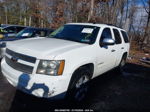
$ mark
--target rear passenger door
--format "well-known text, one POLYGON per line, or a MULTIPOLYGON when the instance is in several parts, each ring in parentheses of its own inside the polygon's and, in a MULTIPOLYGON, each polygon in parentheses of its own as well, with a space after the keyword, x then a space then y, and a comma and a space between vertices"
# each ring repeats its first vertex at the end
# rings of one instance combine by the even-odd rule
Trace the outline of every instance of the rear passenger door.
POLYGON ((128 52, 130 47, 129 44, 129 39, 128 35, 125 31, 121 30, 121 33, 124 41, 123 45, 124 43, 124 49, 125 47, 124 51, 127 52, 128 52))
POLYGON ((116 52, 117 56, 116 54, 116 64, 114 65, 118 66, 121 60, 122 56, 124 52, 124 48, 125 50, 121 36, 121 34, 119 30, 115 28, 112 29, 113 31, 115 41, 115 45, 114 45, 116 52))

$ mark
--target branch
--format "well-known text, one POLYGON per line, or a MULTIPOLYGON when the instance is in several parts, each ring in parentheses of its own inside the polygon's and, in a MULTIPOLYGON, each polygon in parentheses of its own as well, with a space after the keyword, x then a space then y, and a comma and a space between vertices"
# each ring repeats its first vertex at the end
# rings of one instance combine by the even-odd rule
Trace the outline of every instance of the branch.
POLYGON ((141 0, 144 6, 145 11, 148 13, 150 12, 146 9, 146 6, 144 0, 141 0))

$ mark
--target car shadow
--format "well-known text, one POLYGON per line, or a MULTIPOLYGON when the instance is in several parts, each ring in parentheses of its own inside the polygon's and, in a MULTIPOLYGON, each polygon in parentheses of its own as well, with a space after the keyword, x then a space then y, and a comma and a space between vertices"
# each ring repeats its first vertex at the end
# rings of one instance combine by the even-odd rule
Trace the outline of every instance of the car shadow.
MULTIPOLYGON (((118 97, 124 96, 124 92, 128 90, 133 91, 139 87, 129 88, 128 85, 134 83, 131 81, 135 81, 136 84, 138 79, 136 78, 141 78, 141 75, 146 79, 144 80, 150 79, 149 72, 150 74, 150 68, 134 64, 128 63, 124 68, 124 72, 123 74, 115 70, 112 70, 104 74, 97 77, 90 81, 90 87, 85 100, 84 101, 77 104, 60 99, 54 100, 43 98, 38 98, 34 96, 25 93, 17 89, 9 111, 12 112, 34 112, 32 111, 40 112, 42 111, 47 112, 53 111, 56 109, 91 109, 95 111, 104 111, 106 112, 111 110, 111 109, 116 110, 120 110, 124 105, 121 105, 124 99, 124 102, 126 104, 127 110, 129 106, 132 109, 130 106, 132 106, 128 100, 126 99, 128 98, 119 100, 117 101, 119 102, 109 105, 110 101, 113 102, 112 100, 114 100, 114 96, 120 96, 118 97), (138 73, 143 73, 144 75, 140 74, 138 73), (116 105, 118 106, 114 109, 114 108, 116 105), (133 74, 138 74, 136 75, 131 75, 133 74), (103 101, 103 105, 102 103, 101 101, 103 101), (114 105, 113 108, 111 106, 114 105)), ((141 109, 138 104, 135 103, 135 105, 133 105, 134 109, 138 110, 142 110, 141 109)), ((143 103, 143 109, 148 102, 147 103, 143 103)))

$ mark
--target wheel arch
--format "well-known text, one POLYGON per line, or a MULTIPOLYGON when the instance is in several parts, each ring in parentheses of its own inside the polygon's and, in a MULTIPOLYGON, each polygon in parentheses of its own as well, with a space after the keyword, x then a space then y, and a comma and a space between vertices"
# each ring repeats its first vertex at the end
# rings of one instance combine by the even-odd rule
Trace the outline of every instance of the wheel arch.
POLYGON ((69 90, 70 86, 70 85, 74 79, 74 77, 77 77, 75 75, 78 70, 84 68, 90 69, 90 76, 89 76, 91 79, 94 73, 94 64, 92 63, 88 63, 83 65, 82 65, 77 68, 73 71, 72 76, 71 76, 68 88, 69 90))
POLYGON ((128 52, 124 52, 121 59, 123 58, 127 58, 128 54, 128 52))
POLYGON ((82 65, 75 69, 72 75, 73 76, 77 70, 78 71, 80 69, 85 68, 89 69, 90 73, 90 79, 93 75, 94 71, 94 64, 92 63, 89 63, 82 65))

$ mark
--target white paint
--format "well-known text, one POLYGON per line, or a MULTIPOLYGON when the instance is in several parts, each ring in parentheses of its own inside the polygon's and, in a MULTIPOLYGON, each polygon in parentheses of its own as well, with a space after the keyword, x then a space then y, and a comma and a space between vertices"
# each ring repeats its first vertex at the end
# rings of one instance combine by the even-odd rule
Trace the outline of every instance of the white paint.
MULTIPOLYGON (((107 25, 103 24, 81 23, 72 23, 72 24, 96 26, 101 28, 100 29, 97 38, 94 44, 91 45, 87 44, 80 43, 63 40, 51 38, 35 38, 11 42, 7 44, 7 48, 18 53, 24 54, 30 56, 36 57, 37 59, 36 63, 34 65, 34 70, 32 74, 29 74, 30 78, 31 78, 28 84, 28 87, 31 88, 34 83, 43 83, 49 88, 50 92, 53 91, 55 92, 48 97, 51 97, 66 92, 68 88, 72 75, 76 69, 86 64, 93 63, 94 67, 94 69, 93 78, 98 76, 105 72, 106 72, 115 67, 118 66, 121 60, 122 56, 124 52, 129 52, 129 43, 124 43, 123 38, 122 39, 123 43, 119 45, 113 45, 106 47, 108 48, 101 47, 99 46, 99 42, 103 29, 107 27, 111 29, 112 36, 114 37, 112 30, 112 28, 119 29, 117 30, 122 30, 122 29, 107 25), (45 60, 65 60, 65 65, 63 73, 61 76, 52 76, 36 74, 37 67, 40 59, 45 60), (116 52, 111 52, 112 49, 116 50, 116 52), (125 47, 122 50, 121 47, 125 47)), ((2 70, 2 72, 7 79, 12 85, 17 86, 19 77, 21 76, 22 72, 20 72, 12 68, 8 65, 6 64, 5 59, 3 59, 1 64, 2 70)), ((33 92, 35 96, 42 97, 41 94, 41 90, 37 90, 33 92)), ((92 30, 87 29, 82 32, 90 33, 92 30)), ((31 64, 26 62, 20 61, 20 63, 23 63, 29 65, 31 64)))

